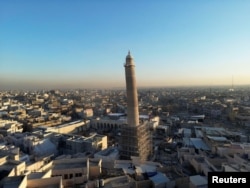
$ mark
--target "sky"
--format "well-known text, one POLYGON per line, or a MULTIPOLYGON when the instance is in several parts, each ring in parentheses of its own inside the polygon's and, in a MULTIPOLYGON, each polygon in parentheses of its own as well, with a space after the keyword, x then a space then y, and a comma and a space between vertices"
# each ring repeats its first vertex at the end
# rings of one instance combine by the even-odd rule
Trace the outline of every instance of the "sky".
POLYGON ((72 0, 44 0, 40 1, 26 0, 0 0, 0 89, 28 89, 93 88, 110 88, 125 87, 125 72, 123 66, 129 49, 135 61, 137 87, 143 87, 194 86, 239 85, 250 84, 250 1, 246 0, 160 0, 156 1, 144 0, 72 0))

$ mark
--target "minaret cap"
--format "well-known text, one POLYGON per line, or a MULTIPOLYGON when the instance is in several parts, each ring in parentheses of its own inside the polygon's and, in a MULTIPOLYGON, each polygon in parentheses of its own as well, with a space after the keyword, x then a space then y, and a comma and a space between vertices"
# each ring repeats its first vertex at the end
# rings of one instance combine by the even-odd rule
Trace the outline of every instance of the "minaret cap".
POLYGON ((127 54, 126 58, 133 58, 130 53, 130 49, 128 52, 128 56, 127 54))

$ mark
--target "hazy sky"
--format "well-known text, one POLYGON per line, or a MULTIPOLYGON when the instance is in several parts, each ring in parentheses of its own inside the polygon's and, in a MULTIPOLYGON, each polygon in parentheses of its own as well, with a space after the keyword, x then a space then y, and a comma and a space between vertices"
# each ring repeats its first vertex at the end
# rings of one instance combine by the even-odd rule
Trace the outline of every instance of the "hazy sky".
POLYGON ((139 0, 64 0, 20 1, 0 0, 0 89, 7 88, 50 88, 125 87, 125 74, 123 65, 125 61, 125 57, 130 49, 135 61, 137 81, 138 86, 150 86, 231 85, 233 80, 234 84, 250 84, 250 0, 244 0, 159 0, 155 1, 139 0))

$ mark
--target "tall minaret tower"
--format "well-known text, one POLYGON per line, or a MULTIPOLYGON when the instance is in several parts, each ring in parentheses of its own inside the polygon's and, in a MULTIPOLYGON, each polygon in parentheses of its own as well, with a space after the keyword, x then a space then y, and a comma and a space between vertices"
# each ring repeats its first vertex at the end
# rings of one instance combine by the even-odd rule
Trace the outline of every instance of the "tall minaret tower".
POLYGON ((135 72, 135 66, 133 58, 130 53, 130 51, 129 51, 127 56, 126 57, 126 62, 124 66, 125 68, 126 83, 127 101, 127 122, 128 126, 138 126, 139 124, 139 116, 138 103, 137 90, 135 72))
POLYGON ((131 156, 139 157, 143 161, 149 159, 152 154, 152 142, 151 135, 147 121, 139 122, 139 113, 137 93, 135 73, 135 66, 133 58, 129 51, 126 57, 126 63, 124 64, 125 70, 126 81, 127 103, 127 124, 121 125, 121 135, 119 139, 119 143, 120 159, 131 159, 131 156))

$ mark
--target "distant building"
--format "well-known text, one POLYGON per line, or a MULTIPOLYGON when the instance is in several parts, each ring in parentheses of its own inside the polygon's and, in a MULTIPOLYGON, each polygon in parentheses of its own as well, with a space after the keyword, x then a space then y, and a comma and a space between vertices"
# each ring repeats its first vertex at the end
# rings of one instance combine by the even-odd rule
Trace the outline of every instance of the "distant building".
POLYGON ((94 117, 93 116, 93 109, 91 108, 86 108, 88 109, 84 109, 83 113, 83 117, 86 118, 94 117))
POLYGON ((208 187, 208 183, 207 178, 206 176, 194 175, 195 176, 190 176, 189 179, 190 180, 189 187, 192 188, 206 188, 208 187))
POLYGON ((48 132, 51 132, 63 134, 69 134, 78 133, 88 129, 89 127, 89 120, 85 121, 77 120, 79 121, 75 121, 66 123, 51 127, 43 126, 38 127, 38 128, 48 132))

